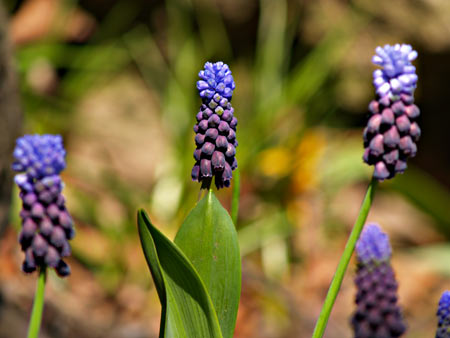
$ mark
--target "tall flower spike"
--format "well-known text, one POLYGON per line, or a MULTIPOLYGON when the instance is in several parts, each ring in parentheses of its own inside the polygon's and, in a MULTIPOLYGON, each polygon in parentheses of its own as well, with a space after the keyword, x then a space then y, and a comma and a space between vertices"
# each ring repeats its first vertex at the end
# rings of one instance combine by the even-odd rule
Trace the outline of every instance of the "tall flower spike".
POLYGON ((435 338, 450 338, 450 291, 445 291, 442 295, 439 302, 437 314, 438 320, 438 326, 435 338))
POLYGON ((208 187, 213 176, 215 177, 216 188, 229 187, 232 177, 232 171, 237 168, 237 162, 235 156, 237 146, 236 133, 237 120, 234 116, 234 110, 231 104, 232 95, 235 88, 234 79, 228 66, 222 62, 210 63, 212 62, 206 62, 203 70, 199 72, 200 79, 197 83, 197 88, 202 101, 200 111, 197 115, 197 122, 194 127, 196 148, 194 155, 195 162, 191 175, 193 180, 205 183, 204 187, 208 187))
POLYGON ((390 266, 391 248, 387 234, 383 233, 378 225, 374 224, 367 224, 356 246, 357 262, 357 273, 355 278, 355 282, 357 289, 356 302, 357 308, 352 317, 351 324, 353 328, 355 338, 366 338, 370 337, 379 338, 384 338, 399 337, 406 331, 406 327, 402 318, 401 311, 397 303, 397 285, 394 272, 390 266))
POLYGON ((39 267, 43 268, 47 266, 55 268, 60 277, 70 275, 70 267, 64 262, 63 258, 70 255, 71 249, 68 240, 72 239, 75 233, 72 220, 65 206, 65 200, 62 194, 63 182, 58 174, 65 168, 65 152, 60 135, 27 135, 18 139, 14 154, 15 160, 13 164, 13 170, 23 173, 15 175, 15 181, 20 190, 20 197, 22 201, 22 209, 20 213, 22 221, 22 229, 19 236, 19 241, 25 254, 25 259, 22 266, 24 272, 31 273, 39 267))
POLYGON ((414 92, 418 78, 415 72, 415 68, 411 63, 417 56, 417 52, 409 45, 397 44, 393 46, 376 47, 376 54, 372 60, 374 64, 383 67, 373 72, 373 83, 375 87, 377 98, 369 104, 369 119, 363 135, 365 148, 363 159, 368 165, 374 165, 374 177, 379 180, 392 178, 398 173, 403 173, 407 167, 407 158, 416 156, 417 148, 416 143, 420 137, 421 131, 417 123, 420 112, 419 108, 414 104, 414 92))

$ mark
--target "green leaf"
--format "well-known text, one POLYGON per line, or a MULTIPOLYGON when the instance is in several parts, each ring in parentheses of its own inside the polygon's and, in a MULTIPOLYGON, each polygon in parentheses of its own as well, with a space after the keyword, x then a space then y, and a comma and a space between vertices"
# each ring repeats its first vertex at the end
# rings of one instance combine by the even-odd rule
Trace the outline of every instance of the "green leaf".
POLYGON ((239 302, 241 285, 241 266, 238 239, 234 225, 228 213, 222 206, 213 193, 209 191, 207 195, 200 201, 187 217, 178 232, 174 241, 190 260, 203 280, 216 310, 222 332, 223 338, 229 338, 233 336, 239 302))
POLYGON ((139 233, 144 254, 150 269, 162 306, 160 338, 222 338, 220 327, 212 302, 200 277, 193 266, 180 249, 152 225, 144 210, 138 210, 138 223, 139 233))

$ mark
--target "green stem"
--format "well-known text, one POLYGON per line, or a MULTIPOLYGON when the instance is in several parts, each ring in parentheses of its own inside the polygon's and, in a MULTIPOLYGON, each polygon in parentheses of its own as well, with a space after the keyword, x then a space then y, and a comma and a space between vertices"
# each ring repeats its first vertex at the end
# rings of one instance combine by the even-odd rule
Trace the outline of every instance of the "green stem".
POLYGON ((364 199, 357 219, 354 225, 350 235, 330 286, 320 314, 312 337, 315 338, 321 338, 323 335, 332 309, 343 280, 347 268, 357 241, 363 228, 372 204, 375 188, 377 184, 376 180, 373 178, 368 187, 366 195, 364 199))
POLYGON ((37 287, 34 300, 32 312, 30 320, 29 328, 28 333, 28 338, 38 338, 40 328, 44 302, 44 295, 46 279, 46 268, 41 268, 38 279, 37 287))
POLYGON ((233 180, 234 180, 232 191, 231 215, 232 220, 235 226, 237 225, 237 221, 239 208, 240 190, 240 174, 239 169, 238 167, 235 171, 233 180))

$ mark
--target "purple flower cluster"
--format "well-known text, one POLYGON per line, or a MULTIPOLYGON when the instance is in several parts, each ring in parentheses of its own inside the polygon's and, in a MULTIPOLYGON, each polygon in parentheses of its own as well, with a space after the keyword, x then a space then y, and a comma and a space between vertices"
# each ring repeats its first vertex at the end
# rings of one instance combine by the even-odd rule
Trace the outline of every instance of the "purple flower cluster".
POLYGON ((435 338, 450 338, 450 291, 445 291, 442 295, 439 302, 437 314, 438 320, 438 326, 435 338))
POLYGON ((356 250, 358 263, 357 272, 355 279, 355 284, 357 288, 356 302, 357 308, 352 317, 351 324, 353 328, 355 338, 369 338, 373 337, 380 338, 399 337, 407 330, 403 320, 400 309, 397 303, 397 290, 398 286, 396 281, 394 272, 389 262, 391 254, 391 249, 388 237, 376 224, 369 224, 363 232, 357 244, 356 250))
POLYGON ((66 276, 70 274, 70 268, 62 259, 70 255, 71 249, 68 240, 72 239, 74 235, 73 221, 65 207, 65 200, 62 194, 63 182, 58 174, 65 168, 65 153, 61 136, 45 135, 27 135, 18 139, 14 154, 15 160, 13 170, 26 173, 16 174, 15 181, 20 190, 20 197, 22 201, 22 209, 20 213, 22 221, 22 229, 19 236, 19 241, 25 254, 25 259, 22 266, 23 271, 29 273, 35 271, 38 267, 43 268, 47 266, 54 268, 60 276, 66 276))
POLYGON ((194 126, 196 149, 194 152, 194 158, 196 162, 192 170, 191 176, 194 181, 205 182, 206 188, 214 175, 216 188, 229 187, 232 177, 232 171, 237 168, 237 161, 235 157, 236 149, 238 145, 236 138, 236 132, 237 120, 234 116, 234 110, 230 103, 235 85, 231 72, 228 66, 222 62, 211 63, 207 62, 203 70, 199 72, 199 77, 202 79, 197 82, 197 89, 202 100, 202 104, 199 112, 196 117, 198 123, 194 126))
POLYGON ((420 112, 419 108, 414 104, 413 92, 416 87, 417 79, 415 68, 411 63, 418 55, 409 45, 398 45, 393 46, 387 45, 383 48, 379 47, 375 50, 377 54, 373 58, 373 62, 383 68, 375 70, 373 74, 377 97, 369 105, 370 118, 364 131, 364 145, 365 149, 363 160, 370 165, 374 165, 374 177, 379 180, 392 178, 398 173, 403 173, 407 167, 407 158, 416 156, 417 148, 416 143, 420 137, 421 131, 417 123, 420 112))

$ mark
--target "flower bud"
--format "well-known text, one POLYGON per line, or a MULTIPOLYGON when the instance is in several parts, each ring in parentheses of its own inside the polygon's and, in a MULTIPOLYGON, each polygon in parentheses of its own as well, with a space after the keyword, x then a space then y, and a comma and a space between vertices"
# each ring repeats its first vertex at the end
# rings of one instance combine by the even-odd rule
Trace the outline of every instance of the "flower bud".
POLYGON ((215 149, 215 145, 209 142, 206 142, 202 147, 202 153, 208 156, 211 156, 215 149))
POLYGON ((50 242, 53 246, 57 248, 61 248, 64 244, 66 240, 66 238, 64 230, 60 227, 59 226, 55 226, 51 234, 50 238, 50 242))
POLYGON ((194 165, 191 172, 191 176, 193 181, 198 181, 200 176, 200 166, 198 165, 194 165))
POLYGON ((24 207, 31 208, 33 204, 37 201, 37 198, 36 194, 29 192, 31 193, 27 193, 23 198, 23 203, 24 207))
POLYGON ((43 257, 47 252, 48 248, 48 244, 46 240, 39 234, 36 234, 32 242, 32 247, 34 255, 34 256, 39 257, 43 257))
POLYGON ((208 126, 211 128, 215 128, 219 125, 220 121, 220 117, 216 114, 213 114, 208 120, 208 126))
POLYGON ((37 225, 30 217, 23 222, 22 231, 21 233, 25 240, 26 239, 32 239, 37 229, 37 225))
POLYGON ((48 216, 53 220, 58 219, 59 215, 59 209, 57 205, 56 204, 52 204, 48 206, 46 211, 48 216))
POLYGON ((228 146, 228 142, 226 137, 222 135, 219 135, 216 140, 216 144, 217 148, 219 148, 226 149, 228 146))
POLYGON ((59 276, 61 277, 65 277, 69 275, 70 275, 70 267, 62 260, 60 260, 58 266, 56 267, 56 271, 59 276))
POLYGON ((44 208, 42 204, 38 203, 34 203, 32 206, 31 211, 31 216, 35 218, 42 218, 44 215, 44 208))
POLYGON ((227 135, 230 129, 230 128, 229 124, 225 121, 221 121, 219 124, 218 129, 219 132, 224 135, 227 135))
POLYGON ((400 138, 399 132, 395 126, 392 126, 389 130, 384 133, 384 143, 387 147, 392 148, 394 148, 399 144, 400 138))
POLYGON ((32 248, 30 248, 26 250, 25 255, 25 259, 22 265, 22 270, 27 273, 30 273, 36 270, 36 264, 32 248))
POLYGON ((205 136, 210 138, 210 139, 214 141, 218 136, 219 132, 218 130, 214 128, 211 128, 206 131, 205 136))
POLYGON ((202 159, 200 163, 201 175, 203 177, 212 177, 211 161, 207 159, 202 159))
POLYGON ((53 224, 49 218, 48 217, 44 217, 40 222, 39 224, 39 228, 40 232, 43 236, 48 237, 50 236, 53 230, 53 224))
POLYGON ((53 268, 56 268, 58 265, 60 260, 61 260, 60 256, 58 252, 54 247, 50 246, 47 253, 45 257, 45 263, 49 266, 53 268))
POLYGON ((212 165, 215 170, 220 170, 224 168, 225 164, 225 157, 222 151, 215 151, 212 156, 212 160, 211 161, 212 165))

